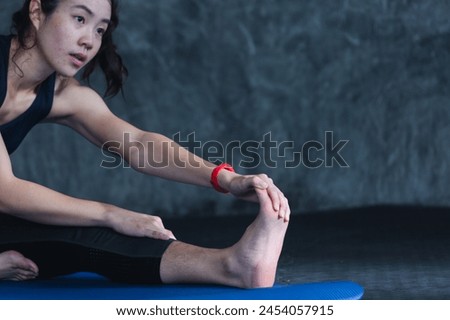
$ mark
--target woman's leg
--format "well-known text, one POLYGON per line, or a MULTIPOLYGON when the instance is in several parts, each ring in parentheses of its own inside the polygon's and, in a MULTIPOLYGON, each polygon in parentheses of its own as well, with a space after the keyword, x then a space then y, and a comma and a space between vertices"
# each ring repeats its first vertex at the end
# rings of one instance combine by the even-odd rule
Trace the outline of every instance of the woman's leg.
POLYGON ((20 252, 38 265, 40 277, 49 277, 79 271, 92 271, 105 275, 113 280, 137 283, 203 283, 220 284, 238 287, 267 287, 273 285, 277 266, 288 224, 279 218, 277 213, 273 211, 271 202, 268 198, 261 204, 258 216, 235 245, 225 249, 213 249, 203 248, 176 241, 166 241, 147 238, 138 238, 125 236, 104 228, 89 228, 57 227, 36 224, 13 218, 0 217, 0 251, 13 250, 20 252))
MULTIPOLYGON (((143 256, 137 255, 131 246, 128 252, 116 253, 108 248, 100 249, 86 246, 65 241, 38 241, 34 242, 16 243, 4 245, 0 245, 0 250, 13 250, 21 253, 36 263, 39 267, 39 275, 36 279, 46 279, 78 272, 92 272, 97 273, 117 282, 148 284, 160 284, 160 265, 161 255, 154 255, 150 252, 143 256)), ((123 240, 135 246, 141 246, 143 238, 131 238, 123 240)), ((97 235, 102 237, 105 230, 98 230, 97 235)), ((122 235, 117 234, 118 238, 122 235)))
POLYGON ((134 283, 161 283, 160 274, 160 262, 163 254, 172 241, 166 241, 147 238, 137 238, 122 235, 106 228, 86 228, 51 226, 39 224, 0 214, 0 252, 5 252, 0 263, 4 263, 0 270, 5 270, 6 277, 10 277, 10 269, 17 266, 18 262, 11 267, 8 251, 13 251, 28 261, 33 261, 39 268, 39 278, 48 278, 83 271, 97 272, 115 281, 134 283))
POLYGON ((210 283, 227 285, 237 287, 251 288, 258 287, 269 287, 273 285, 275 278, 277 266, 288 224, 282 220, 278 219, 278 214, 274 212, 269 201, 261 205, 259 214, 255 220, 248 228, 238 243, 228 249, 208 249, 194 246, 179 242, 172 243, 162 257, 161 266, 161 278, 164 283, 210 283))

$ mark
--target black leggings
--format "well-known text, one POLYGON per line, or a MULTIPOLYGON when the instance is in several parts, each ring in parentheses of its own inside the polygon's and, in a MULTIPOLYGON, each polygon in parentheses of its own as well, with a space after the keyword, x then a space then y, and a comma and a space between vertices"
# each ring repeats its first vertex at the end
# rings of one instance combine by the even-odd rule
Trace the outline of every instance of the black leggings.
POLYGON ((131 283, 154 284, 161 283, 160 272, 160 264, 162 255, 173 240, 166 241, 147 238, 139 238, 122 235, 106 228, 90 227, 66 227, 43 225, 0 214, 0 253, 9 250, 16 250, 36 263, 39 268, 39 278, 49 278, 81 271, 94 272, 107 277, 114 281, 131 283))

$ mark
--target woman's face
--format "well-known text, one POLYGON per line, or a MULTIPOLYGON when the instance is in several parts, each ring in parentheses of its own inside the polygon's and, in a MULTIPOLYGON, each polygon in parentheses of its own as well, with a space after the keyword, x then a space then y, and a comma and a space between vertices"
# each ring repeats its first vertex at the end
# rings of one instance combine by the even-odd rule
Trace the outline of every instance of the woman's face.
POLYGON ((108 26, 111 15, 111 5, 109 0, 61 0, 56 9, 50 16, 43 18, 36 29, 36 43, 48 65, 57 72, 68 77, 74 76, 79 70, 95 57, 99 50, 102 41, 102 37, 108 26))

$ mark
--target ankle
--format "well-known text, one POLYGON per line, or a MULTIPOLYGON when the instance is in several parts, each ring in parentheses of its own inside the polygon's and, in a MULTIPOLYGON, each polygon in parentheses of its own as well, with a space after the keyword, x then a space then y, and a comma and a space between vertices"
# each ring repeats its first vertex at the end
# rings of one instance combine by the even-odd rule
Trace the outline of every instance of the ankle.
POLYGON ((244 271, 242 265, 241 260, 234 247, 230 247, 232 248, 226 249, 226 253, 223 258, 222 267, 223 265, 224 278, 227 279, 227 284, 234 287, 245 288, 250 288, 250 281, 248 281, 245 270, 244 271))
POLYGON ((229 285, 242 288, 248 289, 268 287, 272 287, 275 281, 275 276, 273 267, 264 265, 264 262, 261 263, 261 259, 253 259, 244 255, 240 254, 239 249, 235 247, 230 249, 230 253, 223 259, 223 265, 226 279, 229 279, 229 285))

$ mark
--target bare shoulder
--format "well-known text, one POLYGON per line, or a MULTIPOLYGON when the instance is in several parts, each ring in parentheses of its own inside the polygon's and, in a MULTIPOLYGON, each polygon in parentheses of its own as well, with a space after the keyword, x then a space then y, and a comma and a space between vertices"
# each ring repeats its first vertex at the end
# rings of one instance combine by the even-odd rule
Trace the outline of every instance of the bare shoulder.
POLYGON ((107 141, 117 141, 123 136, 122 132, 129 132, 139 136, 141 131, 113 114, 109 109, 102 97, 89 87, 84 86, 74 79, 61 79, 57 79, 53 105, 51 111, 46 120, 46 121, 64 125, 73 129, 97 146, 101 146, 107 141))
POLYGON ((91 88, 83 85, 77 80, 73 78, 66 78, 58 77, 55 86, 55 92, 53 104, 51 111, 47 118, 47 121, 54 122, 62 122, 67 119, 81 114, 88 111, 92 114, 94 112, 108 111, 106 104, 97 92, 91 88))

